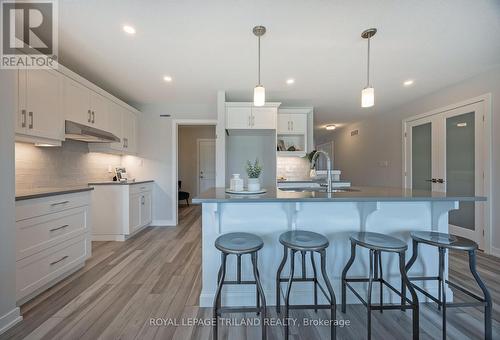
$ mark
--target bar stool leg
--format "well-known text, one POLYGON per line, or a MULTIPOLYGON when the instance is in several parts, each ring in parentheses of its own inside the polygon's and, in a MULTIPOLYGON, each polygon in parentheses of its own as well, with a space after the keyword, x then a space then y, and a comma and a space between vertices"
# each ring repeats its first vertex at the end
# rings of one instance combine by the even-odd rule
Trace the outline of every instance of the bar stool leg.
POLYGON ((326 267, 326 251, 321 249, 320 253, 321 261, 321 270, 322 276, 330 296, 330 309, 331 313, 330 318, 331 324, 330 328, 331 332, 331 340, 336 339, 336 328, 335 324, 336 316, 336 300, 334 292, 327 274, 326 267))
MULTIPOLYGON (((257 283, 256 285, 256 306, 259 310, 260 306, 260 293, 257 283)), ((256 262, 255 269, 257 274, 260 278, 260 274, 258 270, 258 254, 259 253, 255 252, 255 264, 256 262)), ((260 311, 257 311, 257 315, 260 315, 260 311)), ((252 259, 253 261, 253 258, 252 259)), ((253 265, 253 262, 252 263, 253 265)))
MULTIPOLYGON (((381 254, 382 254, 379 250, 378 252, 378 262, 379 270, 380 288, 380 305, 382 308, 383 304, 383 276, 382 265, 381 254)), ((380 309, 380 313, 382 314, 383 313, 383 309, 380 309)), ((376 266, 378 265, 376 264, 375 264, 376 266)))
POLYGON ((285 340, 289 340, 289 323, 288 325, 289 319, 289 299, 293 280, 294 272, 294 268, 295 262, 294 264, 295 254, 295 250, 291 249, 290 252, 291 257, 290 262, 290 271, 287 289, 285 296, 285 320, 284 318, 285 326, 285 340))
POLYGON ((367 303, 367 339, 370 340, 371 338, 371 301, 372 289, 374 270, 373 266, 374 260, 374 250, 370 249, 369 262, 369 273, 368 282, 367 303))
POLYGON ((443 278, 439 281, 440 285, 440 289, 442 297, 442 300, 440 300, 442 303, 442 338, 446 340, 446 314, 447 310, 446 305, 446 292, 444 276, 445 258, 445 254, 446 250, 445 249, 440 247, 439 250, 439 277, 443 278))
POLYGON ((285 265, 287 260, 288 252, 287 247, 283 246, 284 253, 283 254, 282 260, 279 266, 276 277, 276 307, 277 313, 280 313, 281 301, 280 303, 281 293, 281 273, 285 265))
POLYGON ((342 274, 342 293, 341 300, 342 298, 341 305, 341 309, 342 313, 346 313, 346 278, 348 270, 349 270, 353 263, 355 259, 356 253, 356 245, 355 243, 351 241, 351 254, 350 258, 348 262, 344 268, 342 274))
MULTIPOLYGON (((439 261, 438 282, 438 300, 443 303, 443 298, 442 298, 444 283, 443 284, 444 278, 444 255, 442 255, 442 248, 438 248, 439 257, 439 261)), ((438 304, 438 310, 441 310, 441 306, 442 305, 438 304)), ((446 298, 444 298, 444 302, 446 302, 446 298)))
MULTIPOLYGON (((310 255, 311 263, 313 271, 314 279, 314 305, 317 306, 318 304, 317 291, 318 283, 316 265, 315 267, 314 252, 312 251, 311 250, 310 255)), ((319 309, 315 308, 315 312, 319 311, 317 310, 319 309)))
MULTIPOLYGON (((405 267, 405 271, 407 275, 408 273, 418 257, 418 243, 417 241, 413 239, 412 242, 412 255, 405 267)), ((406 289, 404 285, 403 284, 402 291, 402 296, 406 298, 406 289)), ((406 305, 406 300, 402 298, 402 303, 400 303, 404 306, 406 305)), ((404 307, 402 307, 401 311, 405 311, 404 307)))
POLYGON ((224 282, 226 270, 226 262, 227 254, 222 253, 221 257, 220 278, 218 284, 214 301, 213 312, 213 318, 215 322, 213 326, 213 339, 216 340, 218 339, 218 322, 219 310, 221 306, 221 293, 224 282))
POLYGON ((257 290, 259 294, 257 295, 257 308, 261 308, 260 307, 259 295, 262 300, 261 317, 262 339, 265 340, 266 338, 266 329, 265 325, 266 313, 266 305, 265 296, 260 280, 260 276, 258 271, 257 262, 257 253, 255 252, 251 254, 251 258, 253 269, 254 276, 256 283, 257 290))
POLYGON ((472 274, 477 283, 482 291, 484 296, 484 300, 486 301, 485 310, 485 319, 484 323, 485 329, 485 339, 490 340, 492 339, 492 301, 491 296, 488 290, 477 272, 476 267, 476 250, 471 250, 467 253, 469 253, 469 267, 472 274))
POLYGON ((408 289, 412 297, 412 331, 414 340, 419 340, 419 306, 418 297, 415 290, 412 285, 408 278, 406 271, 405 264, 405 252, 399 252, 399 264, 401 279, 404 283, 408 289))

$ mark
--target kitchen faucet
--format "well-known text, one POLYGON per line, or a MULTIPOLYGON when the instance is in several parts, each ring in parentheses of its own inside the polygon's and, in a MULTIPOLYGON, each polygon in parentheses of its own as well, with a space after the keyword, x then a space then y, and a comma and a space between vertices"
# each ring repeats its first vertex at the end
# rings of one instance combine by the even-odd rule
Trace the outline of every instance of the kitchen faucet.
POLYGON ((332 185, 331 164, 331 160, 327 152, 321 150, 317 150, 314 155, 312 159, 312 167, 314 167, 316 163, 316 161, 320 154, 322 154, 326 157, 327 163, 327 192, 330 193, 332 192, 332 185))

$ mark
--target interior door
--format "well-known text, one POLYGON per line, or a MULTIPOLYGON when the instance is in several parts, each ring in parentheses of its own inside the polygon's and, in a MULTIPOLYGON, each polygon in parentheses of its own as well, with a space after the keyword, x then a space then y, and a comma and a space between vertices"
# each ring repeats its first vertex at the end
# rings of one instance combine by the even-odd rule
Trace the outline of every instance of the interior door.
POLYGON ((199 139, 198 142, 198 195, 203 192, 211 188, 215 187, 215 179, 216 175, 215 166, 215 139, 199 139))
MULTIPOLYGON (((483 117, 484 113, 483 103, 480 102, 440 113, 406 123, 407 138, 406 149, 406 187, 414 189, 437 191, 459 196, 484 196, 485 191, 484 187, 483 150, 482 138, 484 127, 483 117)), ((449 220, 450 233, 469 238, 477 242, 482 249, 484 242, 484 223, 483 204, 472 202, 461 202, 458 210, 450 211, 449 220)))

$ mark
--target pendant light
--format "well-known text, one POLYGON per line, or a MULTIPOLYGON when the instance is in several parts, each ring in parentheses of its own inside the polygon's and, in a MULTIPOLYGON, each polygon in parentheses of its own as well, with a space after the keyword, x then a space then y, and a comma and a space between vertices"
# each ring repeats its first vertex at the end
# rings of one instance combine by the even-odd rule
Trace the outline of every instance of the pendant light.
POLYGON ((368 40, 367 41, 367 80, 366 87, 362 90, 361 95, 361 107, 365 108, 374 106, 374 89, 370 83, 370 41, 372 37, 376 34, 377 30, 376 28, 371 28, 362 32, 361 37, 368 40))
POLYGON ((254 89, 254 106, 263 106, 265 103, 265 88, 262 86, 261 81, 261 76, 260 78, 261 73, 260 58, 261 58, 260 49, 260 40, 261 36, 265 34, 266 30, 267 29, 263 26, 256 26, 253 28, 253 32, 258 38, 258 84, 254 89))

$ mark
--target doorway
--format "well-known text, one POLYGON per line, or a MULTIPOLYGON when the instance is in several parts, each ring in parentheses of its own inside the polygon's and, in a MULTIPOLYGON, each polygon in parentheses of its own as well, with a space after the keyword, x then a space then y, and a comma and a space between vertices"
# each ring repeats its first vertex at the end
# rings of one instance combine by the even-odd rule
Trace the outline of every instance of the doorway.
MULTIPOLYGON (((414 117, 404 121, 405 163, 404 175, 405 187, 420 190, 444 192, 450 195, 489 196, 489 181, 486 177, 489 160, 489 145, 486 121, 485 101, 478 101, 462 105, 425 115, 414 117)), ((488 203, 476 202, 460 202, 460 208, 449 212, 449 227, 450 233, 474 240, 481 249, 485 249, 485 230, 489 224, 485 208, 488 203)))
POLYGON ((197 195, 208 190, 209 189, 215 187, 215 183, 216 179, 215 174, 216 174, 215 163, 215 157, 216 140, 212 138, 210 139, 202 138, 204 139, 197 139, 197 172, 198 176, 197 187, 197 195))

